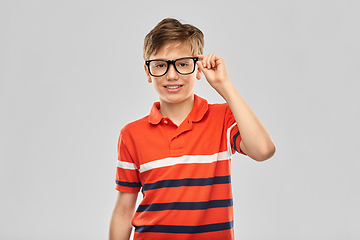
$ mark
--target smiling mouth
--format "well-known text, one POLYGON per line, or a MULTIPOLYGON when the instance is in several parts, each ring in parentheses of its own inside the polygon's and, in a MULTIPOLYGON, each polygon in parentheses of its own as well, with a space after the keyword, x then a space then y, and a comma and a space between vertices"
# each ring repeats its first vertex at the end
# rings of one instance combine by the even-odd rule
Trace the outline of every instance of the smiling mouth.
POLYGON ((182 87, 182 85, 174 85, 172 86, 165 86, 165 88, 170 89, 176 89, 182 87))

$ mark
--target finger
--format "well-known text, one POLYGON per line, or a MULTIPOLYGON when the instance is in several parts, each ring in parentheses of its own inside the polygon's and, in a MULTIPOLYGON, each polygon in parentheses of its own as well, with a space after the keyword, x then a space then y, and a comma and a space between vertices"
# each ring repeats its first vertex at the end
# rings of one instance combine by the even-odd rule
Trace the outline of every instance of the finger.
POLYGON ((212 67, 211 63, 211 59, 213 54, 210 54, 206 56, 205 57, 203 61, 205 62, 205 66, 207 69, 211 69, 212 67))
POLYGON ((196 63, 199 69, 204 75, 206 78, 207 79, 208 77, 208 75, 210 72, 212 70, 207 67, 204 67, 203 62, 204 61, 199 62, 199 61, 196 63))
POLYGON ((196 55, 196 57, 197 57, 202 60, 203 60, 205 56, 200 54, 201 55, 196 55))
POLYGON ((201 62, 198 61, 197 63, 199 67, 201 65, 203 67, 205 67, 206 64, 204 60, 205 58, 205 56, 203 55, 196 55, 196 57, 198 57, 201 62))
POLYGON ((210 59, 210 63, 212 68, 216 68, 217 64, 218 56, 216 54, 212 54, 210 59))
POLYGON ((211 68, 215 68, 216 66, 216 55, 214 54, 212 54, 209 60, 209 65, 210 63, 211 68))
POLYGON ((199 62, 198 60, 197 65, 200 66, 201 65, 203 67, 207 66, 206 65, 205 61, 204 63, 205 56, 203 55, 197 55, 195 56, 199 58, 199 62))
POLYGON ((204 72, 204 67, 202 62, 198 61, 196 63, 198 67, 199 67, 202 72, 204 72))
POLYGON ((208 61, 209 55, 208 55, 204 56, 204 57, 202 61, 204 68, 208 68, 209 64, 208 61))
POLYGON ((210 54, 205 56, 203 55, 198 55, 196 56, 200 59, 202 59, 202 66, 207 69, 210 70, 216 67, 217 65, 216 61, 218 57, 216 54, 210 54))

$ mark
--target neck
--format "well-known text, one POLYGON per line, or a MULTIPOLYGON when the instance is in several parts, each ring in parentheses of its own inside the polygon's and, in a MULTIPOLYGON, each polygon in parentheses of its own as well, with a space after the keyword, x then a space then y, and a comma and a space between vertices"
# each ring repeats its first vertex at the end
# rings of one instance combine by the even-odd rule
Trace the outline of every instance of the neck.
POLYGON ((194 96, 191 97, 181 102, 177 103, 170 103, 160 99, 160 113, 164 116, 162 117, 167 117, 171 119, 177 126, 179 126, 189 114, 191 111, 193 107, 194 103, 194 96))

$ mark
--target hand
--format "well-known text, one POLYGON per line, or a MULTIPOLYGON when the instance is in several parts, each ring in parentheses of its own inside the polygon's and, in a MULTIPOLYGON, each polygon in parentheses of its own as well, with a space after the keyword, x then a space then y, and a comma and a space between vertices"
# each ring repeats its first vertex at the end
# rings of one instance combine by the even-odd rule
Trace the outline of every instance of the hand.
POLYGON ((217 55, 215 54, 210 54, 206 56, 202 55, 197 55, 198 58, 202 60, 203 61, 198 61, 197 64, 200 69, 204 74, 207 80, 212 87, 216 89, 218 85, 228 81, 230 81, 228 75, 225 61, 217 55))

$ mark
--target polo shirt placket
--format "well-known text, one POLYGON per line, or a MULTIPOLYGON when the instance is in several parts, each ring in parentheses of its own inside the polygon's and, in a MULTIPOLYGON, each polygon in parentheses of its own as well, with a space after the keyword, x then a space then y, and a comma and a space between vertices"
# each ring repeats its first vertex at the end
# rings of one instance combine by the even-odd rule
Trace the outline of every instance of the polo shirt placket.
POLYGON ((165 130, 168 136, 169 142, 169 149, 171 157, 181 156, 181 155, 185 154, 185 148, 186 142, 187 132, 192 130, 193 122, 192 118, 196 122, 200 121, 206 113, 208 109, 208 105, 206 101, 202 99, 197 99, 194 103, 193 109, 184 121, 178 126, 171 121, 171 119, 162 116, 159 110, 161 105, 158 102, 154 104, 151 110, 149 117, 149 123, 156 125, 158 124, 162 126, 165 130))
POLYGON ((192 127, 192 123, 190 120, 186 119, 182 122, 180 126, 178 126, 171 121, 170 119, 166 118, 164 118, 160 123, 167 133, 168 137, 169 145, 170 157, 180 156, 184 154, 185 154, 185 150, 186 138, 187 137, 186 132, 191 131, 192 127))

